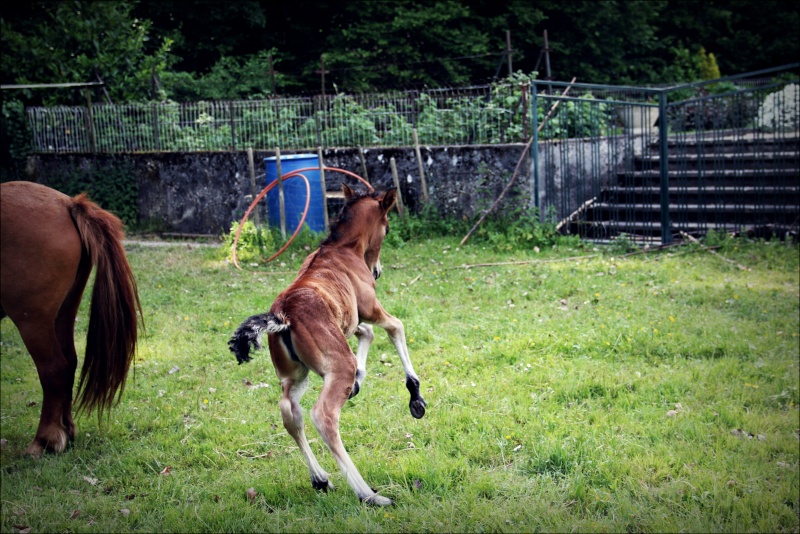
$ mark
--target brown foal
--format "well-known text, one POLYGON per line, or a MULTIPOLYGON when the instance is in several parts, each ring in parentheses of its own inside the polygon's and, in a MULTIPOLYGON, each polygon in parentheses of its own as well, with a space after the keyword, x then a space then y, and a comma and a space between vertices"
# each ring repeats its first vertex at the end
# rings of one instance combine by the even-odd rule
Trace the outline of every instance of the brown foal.
POLYGON ((272 361, 283 388, 283 395, 279 404, 285 428, 298 444, 309 469, 313 487, 322 490, 333 489, 329 476, 318 463, 305 436, 300 400, 308 386, 309 369, 323 377, 323 388, 311 412, 312 421, 344 474, 348 483, 362 501, 376 505, 392 505, 392 500, 375 493, 360 475, 345 449, 339 433, 339 414, 347 399, 357 394, 366 375, 367 352, 374 338, 371 323, 386 330, 402 361, 406 376, 406 386, 410 393, 410 412, 416 419, 424 416, 426 405, 420 394, 420 383, 410 361, 402 322, 385 311, 376 297, 375 281, 381 274, 379 255, 388 227, 387 214, 397 198, 395 188, 383 193, 357 194, 343 184, 346 203, 330 234, 317 250, 308 256, 293 283, 277 297, 268 313, 249 317, 235 332, 228 344, 240 363, 250 360, 250 346, 260 349, 262 333, 266 332, 272 361), (358 340, 355 357, 346 340, 353 334, 358 340))

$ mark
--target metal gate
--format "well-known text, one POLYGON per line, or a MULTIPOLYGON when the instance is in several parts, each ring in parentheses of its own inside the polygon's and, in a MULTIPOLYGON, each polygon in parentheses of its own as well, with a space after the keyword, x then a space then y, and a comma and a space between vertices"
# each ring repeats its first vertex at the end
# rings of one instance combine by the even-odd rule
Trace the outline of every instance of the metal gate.
POLYGON ((800 214, 800 134, 800 98, 797 64, 692 84, 660 88, 650 88, 539 81, 532 85, 533 131, 534 200, 543 218, 558 222, 560 231, 595 240, 609 240, 623 235, 634 241, 668 243, 680 232, 698 235, 713 230, 763 235, 797 231, 800 214), (549 119, 541 123, 550 110, 549 119))

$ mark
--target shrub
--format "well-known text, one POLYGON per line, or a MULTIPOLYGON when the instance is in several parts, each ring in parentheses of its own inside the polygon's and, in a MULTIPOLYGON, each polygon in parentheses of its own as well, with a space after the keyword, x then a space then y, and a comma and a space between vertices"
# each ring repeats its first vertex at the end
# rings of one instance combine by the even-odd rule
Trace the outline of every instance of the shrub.
MULTIPOLYGON (((236 249, 237 257, 240 263, 257 261, 272 254, 274 246, 273 237, 267 226, 256 227, 254 223, 250 221, 245 221, 240 234, 236 249)), ((239 228, 239 222, 232 222, 230 231, 224 238, 224 243, 223 250, 228 260, 233 262, 233 245, 236 234, 239 228)))
POLYGON ((800 117, 800 109, 797 108, 800 103, 799 85, 795 83, 785 86, 782 90, 774 92, 768 95, 758 109, 757 118, 757 126, 762 129, 767 131, 788 130, 793 130, 797 129, 800 117))

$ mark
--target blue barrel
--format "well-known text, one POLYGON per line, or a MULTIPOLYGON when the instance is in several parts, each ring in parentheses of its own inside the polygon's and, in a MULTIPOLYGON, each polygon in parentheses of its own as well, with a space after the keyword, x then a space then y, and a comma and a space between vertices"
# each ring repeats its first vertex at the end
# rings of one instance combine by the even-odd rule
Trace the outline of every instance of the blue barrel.
MULTIPOLYGON (((305 183, 301 177, 297 176, 283 181, 286 224, 286 230, 289 234, 294 231, 302 215, 306 200, 306 192, 305 183)), ((305 222, 313 232, 325 232, 324 217, 325 200, 322 195, 320 174, 318 169, 301 173, 308 179, 311 195, 308 211, 305 222)), ((317 154, 297 154, 281 156, 281 169, 283 176, 293 171, 310 167, 319 168, 319 159, 317 154)), ((267 195, 268 219, 271 226, 280 228, 280 214, 279 187, 275 186, 267 195)), ((264 159, 266 168, 266 186, 277 180, 277 164, 276 157, 269 157, 264 159)))

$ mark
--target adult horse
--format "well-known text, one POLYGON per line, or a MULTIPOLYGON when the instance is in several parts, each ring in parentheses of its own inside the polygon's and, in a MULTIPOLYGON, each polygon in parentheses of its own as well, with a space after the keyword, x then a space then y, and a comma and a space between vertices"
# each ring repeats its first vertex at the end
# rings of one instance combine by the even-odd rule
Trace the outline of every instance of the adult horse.
POLYGON ((339 414, 347 399, 357 394, 366 375, 367 352, 374 337, 370 324, 376 324, 386 330, 402 361, 411 398, 409 405, 411 413, 416 419, 424 416, 426 405, 420 394, 420 382, 411 365, 402 322, 386 312, 376 298, 375 281, 381 274, 380 250, 388 228, 387 214, 396 200, 396 189, 391 189, 384 193, 356 194, 344 184, 345 205, 330 234, 305 261, 293 283, 276 298, 269 312, 246 319, 228 342, 240 364, 250 360, 250 347, 260 348, 262 335, 266 331, 273 365, 282 384, 283 394, 279 404, 285 428, 298 444, 310 471, 312 487, 322 490, 333 489, 329 476, 318 463, 305 436, 300 400, 308 386, 309 369, 323 377, 322 391, 311 411, 312 421, 343 472, 348 483, 361 500, 373 505, 390 505, 393 501, 375 493, 361 476, 343 446, 339 431, 339 414), (351 335, 356 335, 358 342, 355 358, 347 342, 351 335))
POLYGON ((72 198, 48 187, 30 182, 11 182, 0 185, 0 318, 7 316, 13 321, 35 363, 43 391, 42 410, 36 436, 24 452, 38 458, 44 450, 63 451, 76 432, 72 414, 73 385, 77 366, 77 356, 74 344, 74 322, 92 267, 96 267, 85 353, 76 399, 78 409, 90 412, 96 408, 100 414, 114 404, 117 393, 122 394, 137 340, 137 313, 142 316, 136 283, 122 245, 122 224, 116 216, 102 209, 82 194, 72 198))

